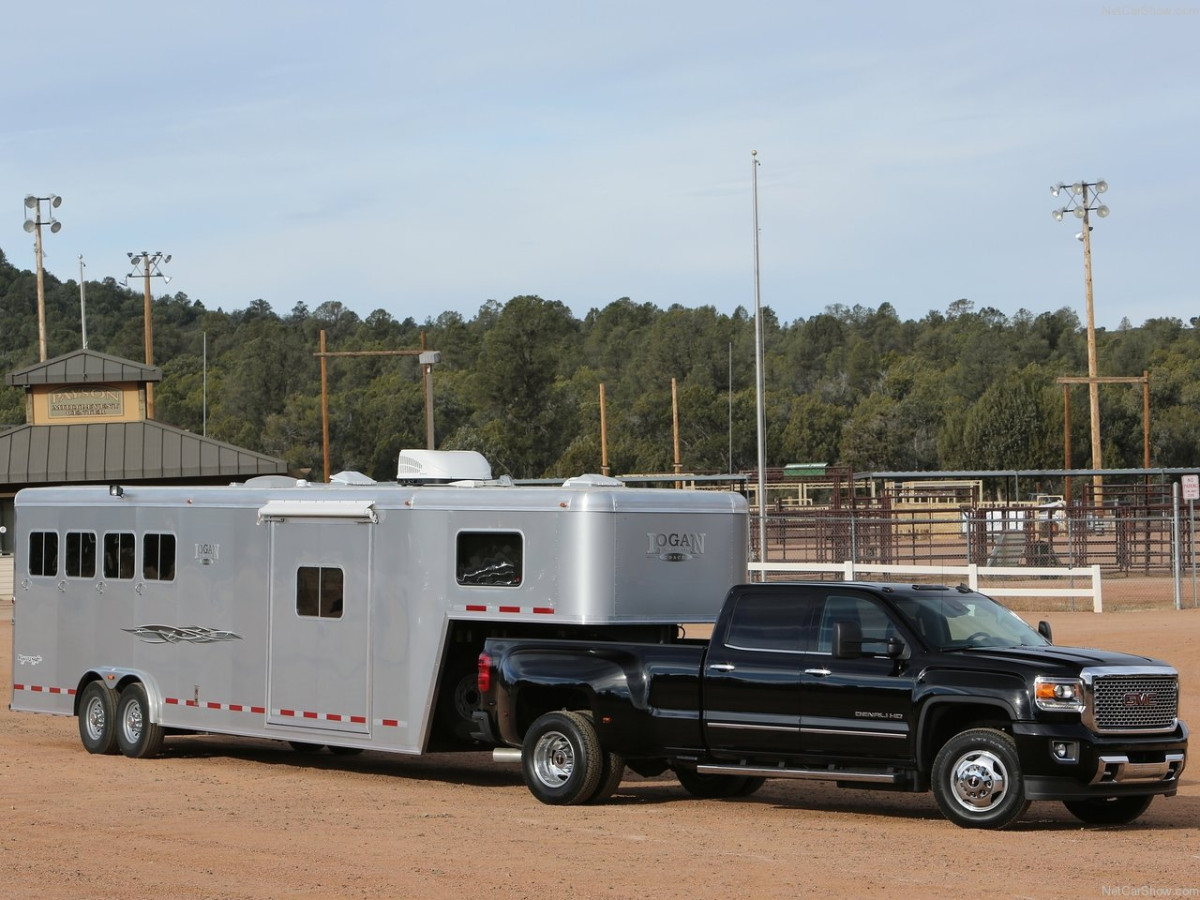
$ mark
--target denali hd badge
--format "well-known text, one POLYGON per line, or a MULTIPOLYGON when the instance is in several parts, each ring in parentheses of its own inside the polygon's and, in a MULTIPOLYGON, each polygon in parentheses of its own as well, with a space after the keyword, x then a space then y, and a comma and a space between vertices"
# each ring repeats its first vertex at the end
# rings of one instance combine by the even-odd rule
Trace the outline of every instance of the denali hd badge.
POLYGON ((704 554, 705 533, 647 533, 648 542, 646 556, 670 562, 679 562, 691 559, 704 554))

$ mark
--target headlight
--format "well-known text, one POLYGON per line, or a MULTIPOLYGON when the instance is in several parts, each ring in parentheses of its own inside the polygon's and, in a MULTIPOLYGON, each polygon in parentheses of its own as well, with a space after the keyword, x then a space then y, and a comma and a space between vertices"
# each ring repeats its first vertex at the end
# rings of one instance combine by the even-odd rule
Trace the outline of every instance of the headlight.
POLYGON ((1038 677, 1035 681, 1035 701, 1038 707, 1044 711, 1067 712, 1082 712, 1084 708, 1083 685, 1081 679, 1069 678, 1060 678, 1038 677))

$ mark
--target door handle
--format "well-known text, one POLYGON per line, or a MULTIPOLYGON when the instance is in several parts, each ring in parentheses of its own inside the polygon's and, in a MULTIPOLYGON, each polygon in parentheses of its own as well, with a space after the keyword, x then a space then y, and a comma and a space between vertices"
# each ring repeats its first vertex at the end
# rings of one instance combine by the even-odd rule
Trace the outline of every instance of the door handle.
POLYGON ((725 672, 733 671, 736 667, 732 664, 711 664, 707 667, 711 670, 725 672))
POLYGON ((810 668, 804 670, 804 674, 820 677, 825 677, 831 675, 832 671, 827 668, 810 668))

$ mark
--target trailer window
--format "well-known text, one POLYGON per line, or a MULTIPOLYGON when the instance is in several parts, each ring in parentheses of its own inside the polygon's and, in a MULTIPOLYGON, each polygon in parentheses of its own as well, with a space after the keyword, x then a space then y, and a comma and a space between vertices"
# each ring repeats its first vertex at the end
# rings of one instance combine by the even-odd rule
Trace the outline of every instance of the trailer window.
POLYGON ((133 579, 135 571, 135 541, 133 533, 109 533, 104 536, 104 578, 109 579, 133 579))
POLYGON ((143 538, 143 579, 150 580, 173 581, 175 572, 175 536, 170 534, 146 533, 143 538))
POLYGON ((29 574, 33 576, 56 576, 58 572, 58 536, 56 532, 31 532, 29 546, 29 574))
POLYGON ((68 577, 93 578, 96 572, 96 537, 94 533, 88 532, 67 532, 66 539, 65 572, 68 577))
POLYGON ((343 594, 344 572, 341 568, 301 566, 297 573, 297 614, 301 616, 323 618, 341 618, 343 613, 343 594))
POLYGON ((523 536, 516 532, 459 532, 457 539, 457 583, 463 585, 520 586, 523 574, 523 536))

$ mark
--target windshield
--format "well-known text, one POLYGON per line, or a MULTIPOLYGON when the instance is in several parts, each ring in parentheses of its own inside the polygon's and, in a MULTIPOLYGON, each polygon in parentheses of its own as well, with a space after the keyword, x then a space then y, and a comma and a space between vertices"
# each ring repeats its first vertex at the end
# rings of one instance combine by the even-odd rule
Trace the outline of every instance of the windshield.
POLYGON ((931 594, 896 598, 894 602, 914 630, 936 649, 945 650, 991 647, 1044 646, 1050 643, 1014 613, 992 599, 977 593, 930 592, 931 594))

